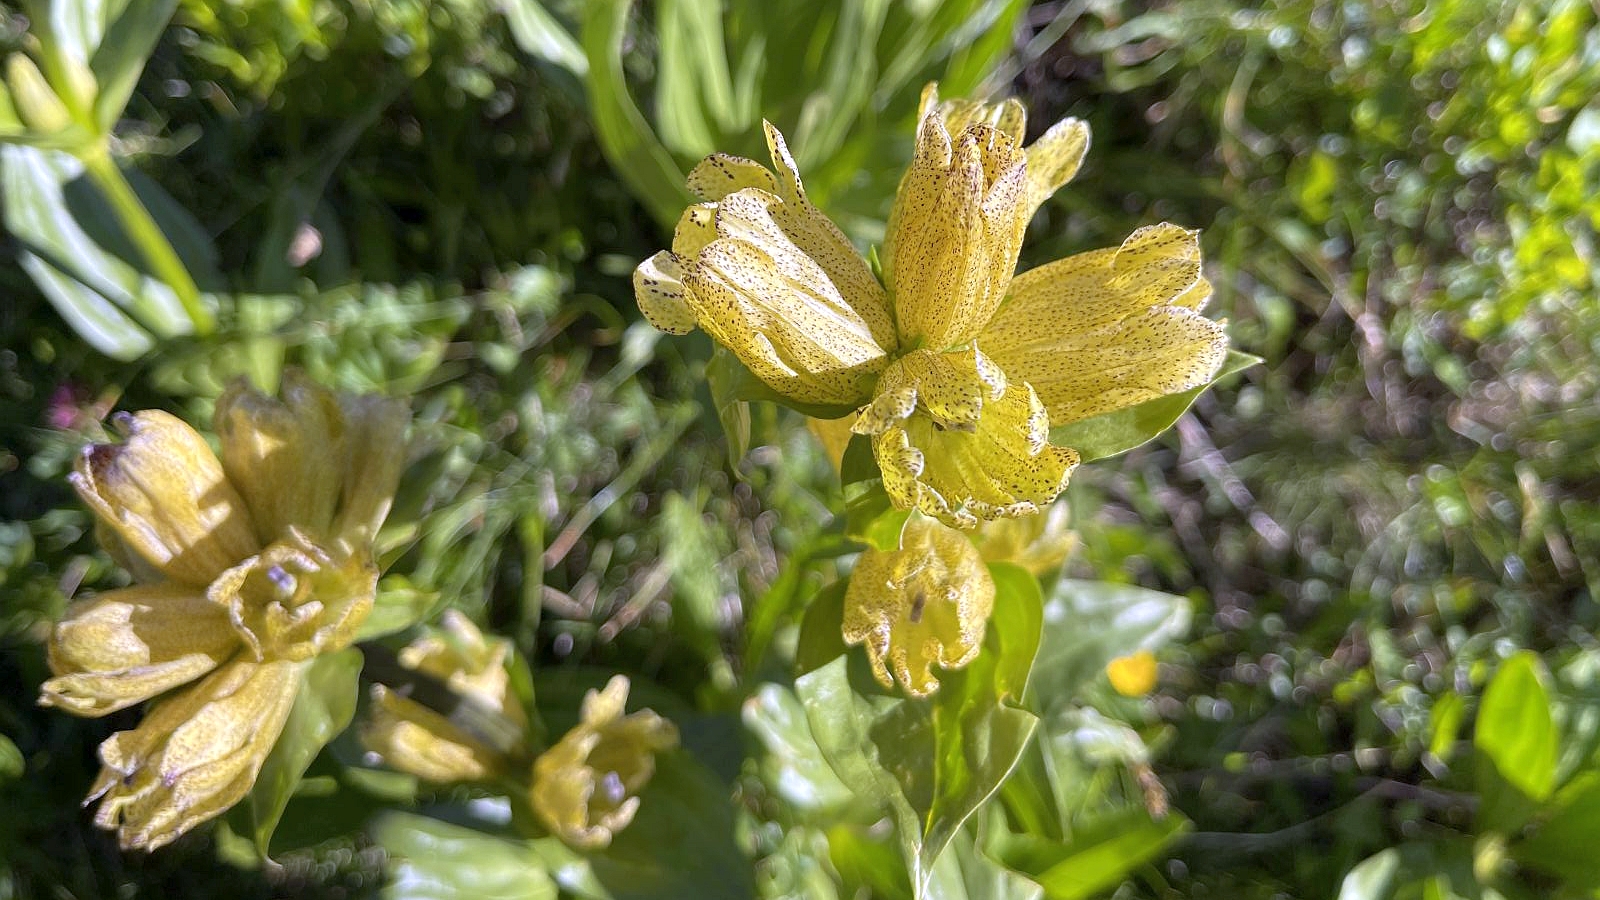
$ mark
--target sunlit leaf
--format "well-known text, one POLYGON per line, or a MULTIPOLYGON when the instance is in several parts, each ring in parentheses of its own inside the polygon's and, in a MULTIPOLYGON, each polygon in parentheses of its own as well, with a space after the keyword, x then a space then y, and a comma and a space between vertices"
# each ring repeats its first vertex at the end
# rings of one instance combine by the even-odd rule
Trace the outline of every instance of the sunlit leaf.
POLYGON ((1191 617, 1190 604, 1185 598, 1127 585, 1064 579, 1057 582, 1044 608, 1044 635, 1032 678, 1043 709, 1049 710, 1071 699, 1080 689, 1101 675, 1112 660, 1142 650, 1153 650, 1187 632, 1191 617))
POLYGON ((99 43, 87 61, 97 83, 98 91, 95 101, 94 118, 103 132, 110 132, 124 110, 148 59, 177 6, 177 0, 141 0, 125 3, 109 22, 99 43))
POLYGON ((1479 818, 1489 827, 1506 831, 1519 827, 1533 811, 1535 804, 1549 797, 1554 788, 1559 736, 1552 717, 1543 664, 1535 652, 1523 651, 1505 660, 1486 688, 1478 713, 1473 742, 1480 762, 1480 793, 1484 796, 1479 818))
POLYGON ((347 727, 355 712, 362 655, 353 647, 335 653, 319 656, 307 667, 302 684, 282 733, 263 766, 249 797, 252 841, 263 856, 267 856, 273 832, 300 783, 303 774, 322 748, 347 727))
MULTIPOLYGON (((1015 705, 1025 689, 1040 634, 1041 601, 1036 582, 1022 570, 999 563, 990 567, 997 586, 995 611, 987 629, 983 650, 968 667, 943 674, 940 690, 925 701, 911 700, 884 692, 866 673, 861 652, 854 651, 806 672, 795 683, 817 743, 840 779, 861 797, 892 813, 916 894, 921 897, 940 857, 967 819, 996 793, 1028 744, 1038 719, 1015 705)), ((821 636, 807 643, 806 630, 838 629, 837 613, 830 606, 809 617, 802 631, 802 654, 820 656, 821 636)))
POLYGON ((1261 362, 1259 357, 1230 349, 1222 366, 1210 382, 1190 390, 1149 401, 1130 407, 1059 426, 1051 430, 1051 443, 1075 448, 1085 462, 1117 455, 1147 442, 1171 427, 1204 391, 1224 378, 1261 362))
MULTIPOLYGON (((4 224, 19 244, 19 262, 65 319, 90 345, 116 359, 134 359, 155 345, 155 337, 168 338, 193 332, 195 325, 172 289, 148 272, 142 257, 117 227, 118 217, 86 175, 83 164, 67 153, 10 145, 0 148, 4 224)), ((187 267, 204 286, 221 282, 215 268, 215 252, 201 227, 154 183, 128 172, 128 181, 187 267)))
POLYGON ((372 828, 373 838, 388 855, 387 882, 382 893, 387 900, 553 900, 558 892, 542 862, 527 844, 417 815, 392 812, 380 817, 372 828))
POLYGON ((588 74, 589 62, 577 40, 538 0, 499 0, 499 5, 505 16, 513 37, 520 49, 533 56, 559 66, 581 78, 588 74))
POLYGON ((1178 836, 1189 829, 1189 822, 1176 812, 1157 820, 1142 808, 1129 808, 1094 818, 1076 827, 1069 841, 1055 841, 1022 833, 996 839, 992 853, 1008 866, 1028 876, 1044 888, 1044 896, 1053 900, 1084 900, 1110 890, 1125 881, 1135 870, 1157 858, 1178 836))
POLYGON ((1590 770, 1556 793, 1551 804, 1557 808, 1528 838, 1512 845, 1512 854, 1519 864, 1553 874, 1567 880, 1573 888, 1592 892, 1600 889, 1600 868, 1595 865, 1595 839, 1600 833, 1600 772, 1590 770))
POLYGON ((589 63, 586 86, 597 136, 616 174, 631 187, 663 228, 670 228, 690 200, 684 185, 685 173, 663 146, 630 97, 623 71, 622 54, 631 0, 599 0, 586 6, 581 35, 582 46, 589 63))

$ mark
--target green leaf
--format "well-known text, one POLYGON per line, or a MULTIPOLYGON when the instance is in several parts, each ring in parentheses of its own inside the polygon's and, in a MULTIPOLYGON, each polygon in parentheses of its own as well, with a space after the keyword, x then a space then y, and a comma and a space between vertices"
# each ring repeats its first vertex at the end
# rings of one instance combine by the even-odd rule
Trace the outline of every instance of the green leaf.
POLYGON ((1181 814, 1171 813, 1157 820, 1142 808, 1127 808, 1097 817, 1075 828, 1069 841, 1055 841, 1027 834, 997 836, 990 851, 1002 862, 1039 883, 1050 900, 1082 900, 1100 894, 1121 884, 1135 870, 1158 857, 1178 836, 1188 830, 1191 824, 1181 814))
POLYGON ((1563 788, 1554 798, 1555 812, 1528 838, 1512 846, 1512 855, 1521 866, 1539 869, 1567 880, 1573 889, 1589 892, 1600 890, 1600 868, 1595 865, 1595 841, 1600 832, 1600 771, 1587 771, 1563 788))
POLYGON ((439 597, 438 592, 420 590, 403 576, 387 576, 380 582, 372 611, 357 632, 356 641, 361 642, 401 631, 420 622, 434 609, 439 597))
POLYGON ((616 900, 635 898, 685 897, 737 900, 755 896, 752 866, 735 839, 731 787, 721 782, 686 752, 659 756, 657 771, 641 796, 642 801, 635 821, 619 834, 607 851, 591 860, 597 878, 616 900))
POLYGON ((20 750, 8 736, 0 733, 0 786, 21 777, 26 768, 26 762, 20 750))
POLYGON ((1492 829, 1509 832, 1521 826, 1533 813, 1538 803, 1548 798, 1554 789, 1559 737, 1552 715, 1541 660, 1534 651, 1522 651, 1505 660, 1485 690, 1477 719, 1473 742, 1479 761, 1479 788, 1484 801, 1479 813, 1481 821, 1492 829))
POLYGON ((1364 860, 1346 874, 1336 900, 1390 900, 1394 898, 1441 900, 1468 898, 1475 900, 1499 900, 1503 896, 1479 883, 1474 872, 1473 845, 1465 840, 1410 843, 1386 849, 1364 860))
POLYGON ((307 768, 324 746, 347 727, 355 712, 362 655, 356 648, 347 648, 336 653, 319 656, 309 663, 304 671, 303 680, 282 733, 267 758, 250 793, 250 836, 258 852, 267 858, 273 832, 307 768))
POLYGON ((1202 392, 1226 377, 1261 362, 1261 358, 1230 349, 1222 366, 1208 383, 1184 392, 1155 399, 1130 407, 1055 427, 1051 431, 1051 443, 1074 448, 1085 462, 1117 455, 1147 442, 1166 430, 1176 422, 1202 392))
POLYGON ((1337 900, 1385 900, 1393 896, 1400 880, 1403 862, 1400 849, 1391 847, 1368 857, 1348 872, 1342 882, 1337 900))
POLYGON ((742 722, 762 745, 764 752, 758 757, 764 781, 788 806, 803 818, 814 818, 820 824, 837 821, 840 810, 850 806, 856 799, 824 759, 810 728, 803 706, 792 690, 779 685, 762 684, 742 706, 742 722))
POLYGON ((819 590, 807 605, 801 624, 795 654, 796 672, 802 675, 816 670, 843 656, 849 652, 842 638, 843 601, 847 588, 847 580, 838 580, 819 590))
POLYGON ((581 79, 588 74, 589 62, 582 48, 568 30, 550 14, 538 0, 499 0, 499 5, 507 20, 513 39, 521 50, 530 55, 563 68, 581 79))
POLYGON ((722 3, 711 0, 664 0, 656 4, 656 31, 660 43, 655 105, 663 141, 680 156, 699 158, 719 149, 718 140, 724 131, 736 131, 754 124, 738 114, 725 44, 722 3))
POLYGON ((585 82, 596 133, 603 150, 613 168, 664 229, 671 229, 691 199, 684 185, 685 174, 660 141, 629 95, 624 74, 622 55, 631 0, 600 0, 586 5, 580 41, 590 65, 585 82))
POLYGON ((372 837, 388 853, 387 881, 382 894, 388 900, 554 900, 559 893, 543 863, 526 842, 509 840, 467 828, 416 815, 392 812, 378 818, 372 828, 372 837))
POLYGON ((849 485, 872 480, 881 480, 881 471, 877 463, 870 435, 853 434, 847 444, 841 459, 840 474, 842 485, 849 485))
POLYGON ((1450 691, 1440 696, 1430 711, 1429 724, 1429 752, 1441 760, 1448 762, 1453 753, 1453 749, 1466 711, 1466 704, 1460 694, 1450 691))
POLYGON ((1047 895, 1039 884, 1024 875, 1007 867, 984 852, 968 832, 952 843, 949 851, 943 854, 934 868, 926 892, 927 896, 941 900, 1040 900, 1047 895))
POLYGON ((1044 609, 1044 635, 1033 673, 1033 682, 1047 712, 1065 703, 1101 674, 1112 660, 1142 650, 1152 650, 1187 632, 1191 617, 1190 603, 1184 598, 1134 586, 1069 579, 1058 580, 1044 609))
MULTIPOLYGON (((939 691, 926 701, 886 694, 868 675, 863 654, 855 650, 814 668, 797 679, 795 690, 805 707, 813 736, 840 780, 866 800, 888 810, 894 818, 916 897, 924 896, 940 856, 970 816, 994 796, 1030 741, 1038 718, 1013 704, 1025 689, 1041 629, 1042 601, 1036 582, 1025 571, 999 563, 991 568, 997 584, 997 599, 980 656, 965 668, 944 674, 939 691)), ((836 636, 840 614, 830 607, 803 625, 801 643, 807 657, 822 655, 807 643, 807 631, 815 635, 827 624, 836 636)))
POLYGON ((99 87, 94 108, 94 120, 103 133, 110 133, 122 114, 146 64, 177 5, 177 0, 140 0, 140 2, 127 2, 110 23, 88 62, 99 87))
MULTIPOLYGON (((154 347, 156 337, 169 338, 193 332, 196 325, 173 289, 150 273, 141 254, 115 225, 120 219, 87 175, 83 164, 70 154, 12 145, 0 148, 0 202, 5 224, 19 244, 19 262, 67 322, 94 348, 118 360, 132 360, 154 347)), ((129 183, 189 270, 213 286, 222 280, 215 268, 215 252, 200 225, 154 183, 129 172, 129 183)))
POLYGON ((746 379, 754 379, 733 354, 720 346, 715 346, 711 359, 706 366, 705 375, 716 413, 726 435, 729 465, 735 472, 750 448, 752 430, 751 415, 747 398, 740 395, 745 391, 746 379))

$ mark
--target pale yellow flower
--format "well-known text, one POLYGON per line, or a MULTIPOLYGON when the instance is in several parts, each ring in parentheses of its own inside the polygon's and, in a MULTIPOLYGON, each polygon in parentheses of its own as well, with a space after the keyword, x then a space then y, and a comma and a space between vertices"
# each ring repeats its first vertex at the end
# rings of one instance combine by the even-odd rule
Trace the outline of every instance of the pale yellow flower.
POLYGON ((374 397, 342 398, 290 372, 280 402, 236 384, 217 402, 217 428, 224 452, 220 461, 200 434, 172 415, 154 410, 118 416, 125 442, 89 446, 76 462, 70 480, 97 517, 97 531, 112 553, 143 583, 72 604, 51 635, 47 656, 54 676, 42 686, 41 703, 96 717, 157 697, 137 729, 117 733, 100 746, 104 769, 90 796, 103 798, 96 823, 117 831, 123 847, 153 850, 230 807, 245 795, 281 733, 311 658, 346 647, 372 607, 377 575, 370 544, 397 487, 409 415, 403 403, 374 397))
MULTIPOLYGON (((507 773, 507 753, 446 716, 383 685, 373 685, 369 723, 362 729, 362 742, 392 768, 434 782, 480 781, 507 773)), ((527 719, 522 707, 511 691, 506 666, 511 650, 510 640, 486 637, 465 615, 450 609, 441 617, 442 628, 420 637, 399 652, 400 665, 435 678, 457 696, 475 705, 477 714, 490 716, 520 737, 526 731, 527 719)))
POLYGON ((614 676, 603 691, 589 691, 582 704, 579 723, 534 762, 530 806, 547 829, 573 848, 588 851, 606 848, 617 833, 631 823, 642 801, 639 795, 654 774, 657 754, 677 747, 679 737, 675 726, 649 709, 623 715, 630 686, 626 676, 614 676))
POLYGON ((898 508, 919 510, 953 526, 1036 512, 1062 491, 1079 455, 1049 443, 1049 428, 1205 384, 1223 363, 1227 344, 1220 325, 1198 314, 1211 289, 1201 275, 1197 233, 1166 224, 1140 229, 1119 247, 1076 255, 1013 277, 1024 230, 1040 203, 1075 175, 1088 144, 1088 126, 1069 117, 1024 148, 1025 113, 1019 103, 940 102, 932 85, 924 94, 914 159, 902 180, 889 220, 881 284, 835 226, 808 201, 783 138, 769 123, 765 128, 773 169, 739 158, 713 154, 692 171, 688 186, 706 201, 685 210, 671 248, 648 259, 634 273, 639 307, 653 324, 677 334, 701 327, 767 385, 800 408, 858 409, 854 431, 871 436, 886 490, 898 508))
POLYGON ((896 681, 913 697, 926 697, 938 689, 940 683, 932 671, 934 666, 953 670, 969 664, 979 653, 987 620, 993 608, 996 587, 977 549, 965 534, 913 513, 902 531, 899 550, 885 551, 870 548, 863 551, 851 575, 844 600, 843 637, 848 645, 864 644, 877 679, 888 688, 896 681))
POLYGON ((1070 510, 1066 504, 1054 504, 1043 515, 1020 518, 1009 518, 982 523, 972 536, 985 562, 1004 562, 1019 566, 1037 577, 1059 572, 1066 559, 1078 542, 1068 523, 1070 510))

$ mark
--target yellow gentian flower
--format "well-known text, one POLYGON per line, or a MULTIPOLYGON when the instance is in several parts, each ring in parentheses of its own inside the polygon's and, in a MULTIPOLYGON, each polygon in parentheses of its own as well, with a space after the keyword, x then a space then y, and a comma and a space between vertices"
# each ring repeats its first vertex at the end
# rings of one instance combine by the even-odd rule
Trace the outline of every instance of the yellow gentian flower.
MULTIPOLYGON (((508 756, 443 715, 383 685, 372 685, 370 719, 361 736, 364 744, 390 767, 432 782, 480 781, 506 773, 508 756)), ((482 713, 494 715, 519 736, 527 729, 526 713, 511 692, 506 664, 512 648, 509 639, 486 637, 471 620, 456 610, 447 610, 441 618, 441 630, 425 634, 400 651, 398 660, 403 667, 432 676, 458 695, 475 704, 482 713)))
POLYGON ((290 372, 279 401, 239 384, 230 387, 215 408, 222 460, 195 430, 169 413, 150 410, 116 417, 126 441, 86 447, 68 478, 96 515, 101 541, 143 583, 73 603, 52 632, 47 655, 54 676, 43 685, 40 703, 94 717, 155 698, 137 729, 116 733, 99 748, 103 769, 89 796, 103 798, 95 822, 117 832, 124 848, 155 849, 232 806, 248 792, 284 726, 312 657, 348 646, 372 606, 377 576, 370 540, 388 511, 405 457, 404 434, 410 416, 404 403, 375 397, 341 397, 290 372))
POLYGON ((765 125, 773 167, 717 153, 690 173, 689 188, 706 201, 684 211, 671 247, 640 264, 634 278, 637 299, 648 321, 671 333, 704 329, 774 391, 800 406, 856 407, 855 433, 870 435, 887 494, 901 510, 914 508, 956 527, 1035 512, 1059 493, 1079 459, 1073 449, 1049 445, 1049 428, 1207 383, 1225 359, 1227 341, 1220 325, 1198 314, 1211 290, 1201 273, 1198 234, 1167 223, 1138 230, 1119 247, 1078 254, 1013 277, 1024 229, 1041 202, 1075 175, 1090 139, 1084 122, 1065 118, 1024 148, 1025 112, 1015 100, 993 105, 962 101, 940 103, 933 85, 924 92, 915 156, 902 179, 888 224, 881 284, 839 231, 808 199, 781 133, 765 125))
POLYGON ((535 760, 529 800, 534 813, 551 832, 575 849, 590 851, 608 847, 616 833, 632 822, 641 802, 639 795, 654 774, 656 754, 675 748, 679 741, 676 727, 649 709, 623 715, 631 683, 624 675, 611 678, 603 691, 588 691, 581 706, 579 723, 535 760))
POLYGON ((967 536, 934 520, 913 514, 902 531, 899 550, 883 551, 871 548, 863 551, 851 575, 844 600, 843 637, 848 645, 865 644, 875 677, 887 688, 897 679, 906 692, 915 697, 926 697, 938 689, 939 682, 932 672, 934 665, 953 670, 969 664, 980 651, 985 627, 994 603, 997 588, 979 553, 967 536))

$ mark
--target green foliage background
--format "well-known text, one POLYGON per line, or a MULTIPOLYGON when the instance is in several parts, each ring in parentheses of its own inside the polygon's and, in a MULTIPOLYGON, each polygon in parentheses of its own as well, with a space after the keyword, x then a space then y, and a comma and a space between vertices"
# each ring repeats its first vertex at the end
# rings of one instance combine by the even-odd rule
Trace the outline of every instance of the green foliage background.
MULTIPOLYGON (((801 612, 841 549, 824 531, 839 509, 835 478, 796 416, 753 405, 751 453, 729 470, 723 424, 704 384, 709 342, 659 339, 633 308, 628 272, 667 240, 679 171, 712 147, 755 155, 760 115, 785 128, 824 207, 866 241, 887 209, 922 81, 942 77, 947 95, 989 88, 1021 96, 1035 132, 1068 113, 1088 119, 1096 135, 1083 172, 1034 221, 1022 265, 1116 242, 1135 226, 1165 219, 1198 227, 1234 344, 1266 360, 1207 394, 1158 442, 1080 470, 1067 494, 1079 543, 1067 573, 1186 595, 1195 614, 1162 650, 1162 687, 1148 703, 1114 697, 1097 669, 1059 671, 1062 705, 1043 726, 1080 743, 1023 762, 1006 821, 974 825, 1062 841, 1080 854, 1046 865, 1040 845, 1002 841, 1004 862, 1068 897, 1594 897, 1600 884, 1591 846, 1600 791, 1600 388, 1600 24, 1582 0, 1404 2, 825 4, 807 43, 771 37, 811 4, 733 4, 716 41, 716 4, 308 0, 183 1, 155 49, 115 133, 114 152, 159 220, 158 191, 202 248, 180 253, 221 313, 214 335, 133 317, 156 349, 117 360, 86 346, 19 265, 0 272, 0 897, 374 896, 388 846, 461 838, 443 821, 371 817, 411 795, 331 766, 312 775, 345 781, 335 803, 297 797, 285 817, 278 867, 236 869, 201 835, 149 857, 119 854, 79 808, 98 742, 132 714, 85 722, 34 708, 47 626, 69 597, 118 582, 62 476, 107 409, 163 406, 203 418, 222 381, 240 372, 268 378, 289 362, 342 387, 414 394, 423 447, 396 507, 389 590, 427 607, 454 605, 516 642, 534 665, 542 703, 620 669, 650 687, 644 701, 693 723, 685 742, 737 795, 739 823, 710 823, 758 857, 762 894, 824 897, 835 878, 887 897, 907 890, 895 847, 830 822, 873 820, 799 750, 787 660, 801 612), (1144 812, 1136 771, 1148 764, 1190 830, 1181 836, 1144 812), (1079 819, 1027 822, 1025 795, 1059 797, 1079 819), (1134 862, 1126 878, 1094 879, 1093 848, 1134 862), (813 807, 780 792, 797 771, 814 787, 813 807)), ((521 845, 476 845, 479 875, 538 868, 521 845)), ((1082 609, 1087 632, 1118 635, 1115 614, 1082 609)), ((792 688, 818 692, 849 673, 816 670, 792 688)), ((22 47, 25 17, 10 12, 0 42, 22 47)), ((332 757, 356 766, 360 749, 335 743, 332 757)), ((421 794, 424 807, 469 798, 421 794)), ((34 246, 11 232, 8 256, 34 246)))

